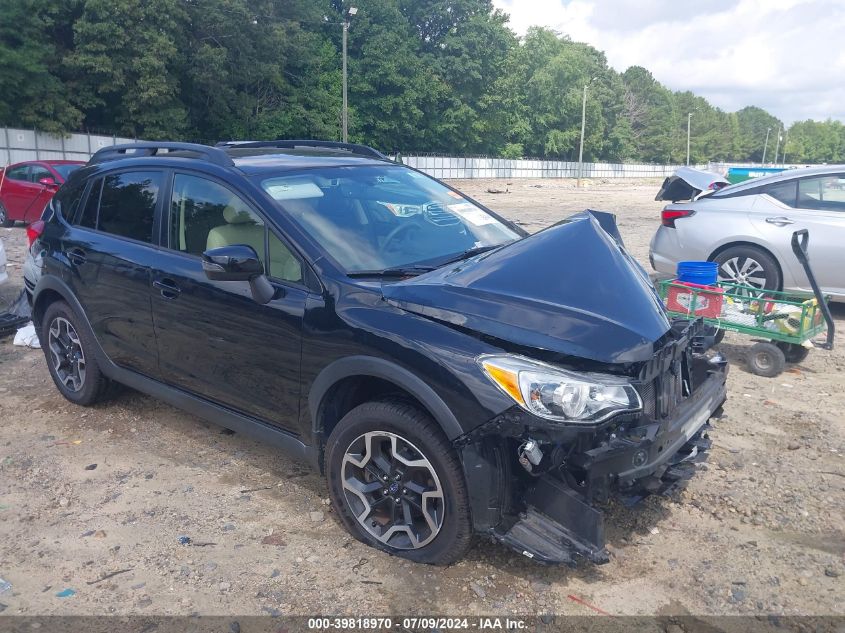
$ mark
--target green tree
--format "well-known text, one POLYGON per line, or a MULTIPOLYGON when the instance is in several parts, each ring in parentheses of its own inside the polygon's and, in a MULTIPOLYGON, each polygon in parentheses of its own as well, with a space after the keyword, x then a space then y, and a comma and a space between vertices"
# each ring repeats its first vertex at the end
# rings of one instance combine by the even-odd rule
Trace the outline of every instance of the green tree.
POLYGON ((83 112, 69 102, 70 88, 63 80, 60 68, 62 35, 70 19, 68 8, 46 0, 17 0, 0 3, 0 122, 15 126, 30 127, 49 132, 58 133, 78 128, 83 118, 83 112))

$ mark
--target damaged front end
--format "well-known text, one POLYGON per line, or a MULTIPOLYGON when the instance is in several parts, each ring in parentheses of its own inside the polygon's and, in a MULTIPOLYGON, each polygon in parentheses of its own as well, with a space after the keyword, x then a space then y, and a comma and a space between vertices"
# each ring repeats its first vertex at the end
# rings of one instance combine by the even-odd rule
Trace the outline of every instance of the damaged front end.
POLYGON ((603 514, 597 507, 615 493, 629 501, 678 488, 695 472, 695 464, 705 458, 710 442, 707 436, 709 418, 718 416, 726 397, 727 363, 720 357, 706 355, 700 322, 680 321, 672 324, 667 340, 651 360, 630 366, 630 383, 639 395, 640 409, 635 412, 622 412, 596 424, 566 424, 544 420, 516 406, 462 438, 459 443, 472 492, 478 496, 473 505, 477 524, 495 539, 540 562, 572 564, 579 556, 599 564, 609 561, 604 540, 603 514), (492 484, 480 483, 490 468, 498 473, 492 484))

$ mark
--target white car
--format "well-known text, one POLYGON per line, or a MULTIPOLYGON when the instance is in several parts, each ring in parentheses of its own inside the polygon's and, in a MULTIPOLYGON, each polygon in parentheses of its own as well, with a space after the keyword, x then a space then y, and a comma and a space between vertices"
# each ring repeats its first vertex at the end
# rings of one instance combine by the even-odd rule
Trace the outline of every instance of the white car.
MULTIPOLYGON (((693 201, 669 203, 662 212, 662 224, 650 242, 650 263, 657 272, 674 275, 679 261, 714 261, 719 263, 720 280, 763 288, 811 292, 811 286, 801 264, 792 252, 791 241, 794 231, 805 229, 809 232, 809 254, 813 272, 822 291, 838 301, 845 301, 845 166, 845 165, 788 170, 771 176, 754 179, 699 195, 693 201)), ((666 182, 657 199, 679 200, 683 198, 665 195, 666 182)), ((691 188, 693 197, 704 187, 691 188)))

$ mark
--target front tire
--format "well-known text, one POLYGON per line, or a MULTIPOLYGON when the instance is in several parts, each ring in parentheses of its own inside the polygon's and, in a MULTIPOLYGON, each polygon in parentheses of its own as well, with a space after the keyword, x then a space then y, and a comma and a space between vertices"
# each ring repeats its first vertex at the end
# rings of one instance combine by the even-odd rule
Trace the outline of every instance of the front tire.
POLYGON ((80 321, 68 304, 63 301, 56 301, 48 306, 43 316, 39 338, 51 376, 57 388, 64 397, 70 401, 83 406, 90 406, 104 398, 111 384, 101 372, 94 356, 94 343, 86 329, 79 325, 80 321))
POLYGON ((327 442, 325 463, 332 503, 346 529, 359 540, 373 547, 416 562, 441 565, 453 563, 462 557, 471 543, 472 535, 468 493, 461 465, 452 447, 436 423, 425 413, 411 404, 396 400, 363 403, 348 413, 333 430, 327 442))
POLYGON ((12 227, 15 222, 8 217, 8 213, 4 206, 0 203, 0 226, 6 228, 12 227))

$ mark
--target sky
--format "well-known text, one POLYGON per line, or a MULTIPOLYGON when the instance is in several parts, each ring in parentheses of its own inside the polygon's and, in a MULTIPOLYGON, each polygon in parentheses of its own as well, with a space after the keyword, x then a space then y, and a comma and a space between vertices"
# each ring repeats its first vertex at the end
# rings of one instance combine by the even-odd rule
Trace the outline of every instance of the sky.
POLYGON ((609 64, 620 73, 633 64, 649 69, 656 79, 672 90, 688 90, 706 98, 711 104, 731 112, 752 104, 763 108, 789 125, 796 120, 833 118, 845 122, 845 0, 493 0, 495 6, 511 15, 510 26, 521 36, 531 25, 551 28, 605 52, 609 64))

